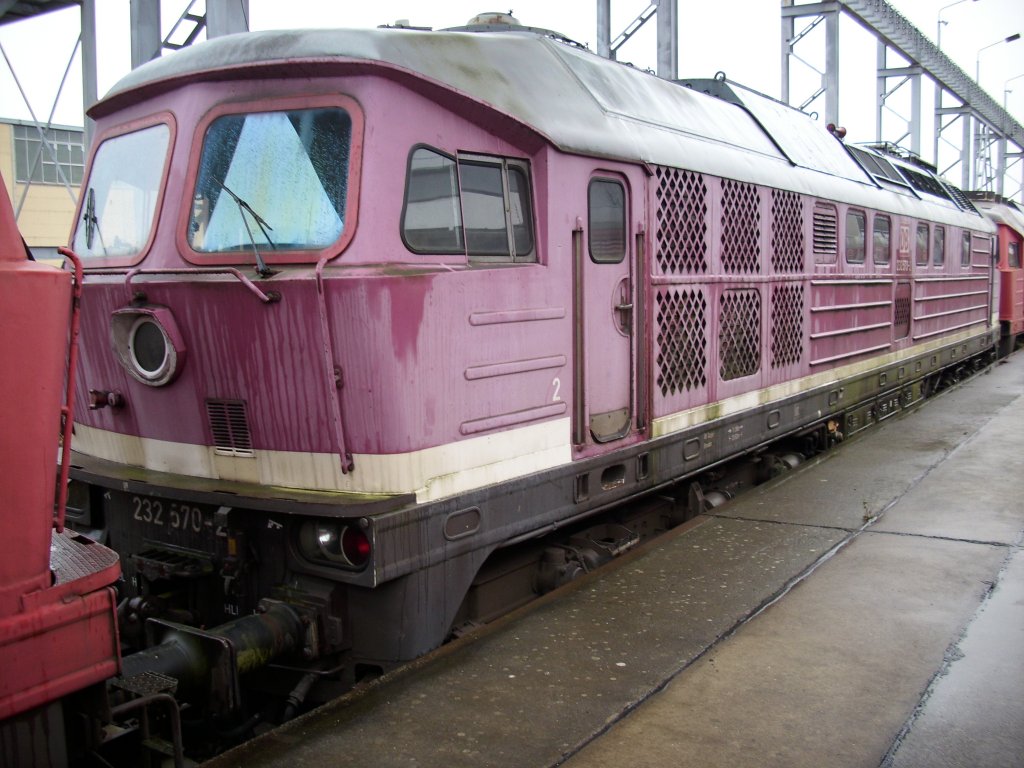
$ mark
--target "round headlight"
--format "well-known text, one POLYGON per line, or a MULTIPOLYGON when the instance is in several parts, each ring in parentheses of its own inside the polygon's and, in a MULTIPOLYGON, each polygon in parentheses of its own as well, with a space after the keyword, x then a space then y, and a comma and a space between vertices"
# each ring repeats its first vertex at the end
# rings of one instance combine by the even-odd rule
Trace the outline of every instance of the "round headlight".
POLYGON ((166 307, 152 306, 133 306, 115 310, 111 317, 111 338, 112 348, 122 366, 134 379, 149 386, 158 387, 169 384, 178 376, 186 358, 186 348, 181 334, 170 310, 166 307))
POLYGON ((133 325, 129 334, 129 353, 132 364, 139 375, 150 381, 160 380, 171 366, 172 347, 162 327, 149 316, 140 316, 133 325))

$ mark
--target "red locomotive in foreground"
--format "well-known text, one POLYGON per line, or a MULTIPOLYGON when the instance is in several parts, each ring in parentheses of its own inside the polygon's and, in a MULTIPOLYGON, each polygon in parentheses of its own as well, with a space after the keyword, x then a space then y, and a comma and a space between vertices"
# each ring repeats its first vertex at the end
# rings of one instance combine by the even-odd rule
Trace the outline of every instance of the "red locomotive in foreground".
POLYGON ((90 111, 97 128, 71 242, 85 267, 68 523, 121 555, 118 615, 124 660, 93 723, 116 723, 96 746, 108 761, 132 763, 134 745, 160 749, 151 732, 202 755, 439 645, 450 636, 562 583, 765 477, 915 402, 995 354, 991 221, 962 193, 917 161, 842 143, 797 111, 722 80, 671 83, 596 56, 553 34, 516 26, 505 16, 506 32, 388 30, 275 32, 230 36, 155 61, 130 74, 90 111))
POLYGON ((63 433, 65 447, 71 433, 71 402, 65 403, 65 372, 74 365, 78 294, 83 280, 80 267, 73 273, 34 263, 19 233, 5 183, 0 177, 0 305, 4 320, 0 337, 0 460, 4 469, 0 523, 4 532, 4 551, 0 563, 0 761, 5 765, 58 765, 66 763, 64 698, 75 693, 87 699, 89 689, 105 682, 120 670, 114 585, 119 575, 118 557, 112 550, 64 528, 62 490, 67 482, 67 451, 62 451, 60 482, 55 484, 59 434, 63 433))

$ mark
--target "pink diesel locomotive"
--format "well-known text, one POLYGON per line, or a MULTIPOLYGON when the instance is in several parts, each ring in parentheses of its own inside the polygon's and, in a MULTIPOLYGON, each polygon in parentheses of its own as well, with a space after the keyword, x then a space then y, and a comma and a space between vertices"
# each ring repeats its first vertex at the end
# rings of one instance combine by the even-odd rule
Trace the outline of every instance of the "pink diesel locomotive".
POLYGON ((148 64, 128 75, 91 112, 97 130, 70 245, 86 265, 68 522, 118 552, 125 576, 119 609, 127 679, 155 667, 178 685, 175 696, 237 734, 249 722, 254 690, 291 692, 287 707, 418 655, 529 594, 551 588, 724 496, 713 469, 742 454, 765 467, 788 463, 922 398, 941 380, 989 359, 995 348, 991 224, 964 195, 921 164, 875 149, 847 146, 800 112, 720 79, 676 84, 602 58, 552 35, 514 28, 501 34, 404 30, 267 32, 225 37, 148 64), (678 504, 618 514, 622 503, 678 489, 678 504), (234 630, 255 615, 265 636, 234 630))

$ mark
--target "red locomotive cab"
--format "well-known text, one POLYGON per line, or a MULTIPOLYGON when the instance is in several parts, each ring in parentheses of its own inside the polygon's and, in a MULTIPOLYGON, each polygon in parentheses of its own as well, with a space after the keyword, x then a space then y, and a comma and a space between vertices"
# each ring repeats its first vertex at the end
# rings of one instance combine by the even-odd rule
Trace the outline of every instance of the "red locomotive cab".
POLYGON ((1000 284, 999 317, 1004 334, 1016 340, 1024 334, 1024 267, 1022 267, 1022 251, 1024 251, 1024 234, 1005 224, 1000 224, 998 235, 998 267, 1000 284))
POLYGON ((1000 355, 1009 354, 1024 338, 1024 262, 1024 212, 1015 202, 990 193, 972 193, 971 197, 996 226, 996 238, 994 244, 994 297, 1000 330, 1000 355))
POLYGON ((60 752, 58 732, 46 746, 17 740, 18 728, 51 722, 47 713, 66 694, 106 679, 119 669, 114 591, 110 586, 119 576, 117 553, 63 529, 60 499, 55 518, 55 484, 62 411, 70 422, 70 408, 64 408, 65 371, 69 360, 69 337, 73 337, 73 279, 71 273, 31 261, 17 229, 7 190, 0 178, 0 344, 0 458, 6 471, 0 484, 0 520, 4 533, 4 556, 0 560, 0 753, 14 757, 14 764, 49 765, 49 756, 60 752))
POLYGON ((0 340, 0 410, 0 460, 5 468, 3 518, 7 553, 0 561, 0 618, 16 611, 22 594, 50 586, 50 535, 54 490, 54 468, 57 460, 59 419, 72 287, 71 274, 27 259, 26 250, 16 226, 6 187, 0 187, 0 305, 3 309, 4 324, 0 340))

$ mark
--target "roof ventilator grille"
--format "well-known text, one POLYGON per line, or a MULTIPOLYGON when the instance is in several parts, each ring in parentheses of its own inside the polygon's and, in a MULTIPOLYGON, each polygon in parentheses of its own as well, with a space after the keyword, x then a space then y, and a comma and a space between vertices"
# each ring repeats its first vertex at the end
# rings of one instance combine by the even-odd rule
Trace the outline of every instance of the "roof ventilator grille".
POLYGON ((216 454, 221 455, 243 457, 254 457, 254 452, 252 446, 251 435, 247 417, 245 402, 236 400, 206 400, 208 418, 216 454))

